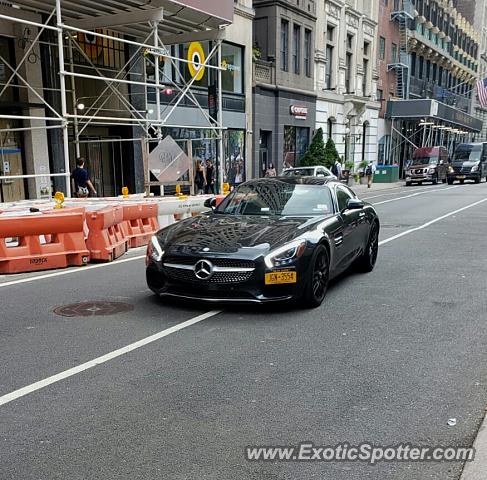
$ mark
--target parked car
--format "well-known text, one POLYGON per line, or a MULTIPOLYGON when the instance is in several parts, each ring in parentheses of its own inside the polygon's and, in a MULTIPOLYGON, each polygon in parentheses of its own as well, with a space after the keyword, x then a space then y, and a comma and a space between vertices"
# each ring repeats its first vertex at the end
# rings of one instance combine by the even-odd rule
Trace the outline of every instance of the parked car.
POLYGON ((480 183, 485 176, 487 181, 487 143, 467 143, 465 144, 459 144, 456 148, 448 175, 448 182, 451 186, 457 179, 461 184, 466 180, 472 180, 476 183, 480 183))
POLYGON ((330 178, 292 177, 279 177, 252 180, 240 185, 217 207, 215 198, 205 201, 211 211, 185 220, 161 230, 152 238, 147 250, 147 264, 146 277, 149 288, 161 297, 172 297, 218 303, 261 303, 294 301, 306 308, 317 307, 324 301, 329 281, 355 264, 364 272, 372 271, 376 263, 378 253, 379 219, 373 207, 362 201, 346 186, 330 178))
POLYGON ((425 148, 419 148, 414 151, 412 161, 406 170, 406 185, 409 186, 413 183, 417 183, 420 185, 424 182, 430 182, 435 186, 439 181, 446 183, 448 178, 449 158, 448 151, 443 147, 427 147, 425 148))
POLYGON ((316 177, 327 177, 331 179, 337 179, 337 177, 327 168, 323 166, 314 166, 310 167, 289 168, 284 170, 282 176, 288 177, 291 176, 297 176, 301 177, 305 176, 316 177))

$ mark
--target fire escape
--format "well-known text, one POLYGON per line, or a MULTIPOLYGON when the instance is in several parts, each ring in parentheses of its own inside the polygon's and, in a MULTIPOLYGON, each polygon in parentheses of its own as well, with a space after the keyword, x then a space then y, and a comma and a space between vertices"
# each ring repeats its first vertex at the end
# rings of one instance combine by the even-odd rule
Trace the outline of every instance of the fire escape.
POLYGON ((399 52, 399 58, 395 58, 393 63, 387 65, 388 72, 392 71, 396 71, 397 87, 397 97, 404 100, 409 98, 410 66, 408 49, 409 35, 408 37, 409 22, 415 18, 414 13, 414 7, 411 0, 397 0, 394 2, 397 7, 391 14, 391 21, 397 21, 399 26, 400 39, 399 52))

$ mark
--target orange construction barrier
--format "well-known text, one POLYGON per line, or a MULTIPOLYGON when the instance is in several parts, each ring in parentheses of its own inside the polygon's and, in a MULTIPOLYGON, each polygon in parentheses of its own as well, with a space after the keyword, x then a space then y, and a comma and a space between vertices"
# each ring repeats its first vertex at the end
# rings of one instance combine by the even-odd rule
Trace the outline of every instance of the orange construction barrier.
POLYGON ((128 244, 121 227, 123 220, 123 208, 119 206, 104 208, 100 210, 86 213, 86 220, 89 232, 86 243, 92 260, 107 261, 112 261, 125 253, 128 248, 128 244))
POLYGON ((122 231, 126 239, 128 239, 130 248, 135 248, 147 245, 149 242, 152 235, 159 230, 158 217, 158 207, 156 203, 146 203, 144 204, 123 205, 123 216, 122 231))
POLYGON ((71 266, 81 266, 87 264, 89 260, 89 253, 86 246, 83 231, 84 215, 80 213, 44 213, 38 215, 0 218, 0 273, 17 273, 46 270, 71 266))

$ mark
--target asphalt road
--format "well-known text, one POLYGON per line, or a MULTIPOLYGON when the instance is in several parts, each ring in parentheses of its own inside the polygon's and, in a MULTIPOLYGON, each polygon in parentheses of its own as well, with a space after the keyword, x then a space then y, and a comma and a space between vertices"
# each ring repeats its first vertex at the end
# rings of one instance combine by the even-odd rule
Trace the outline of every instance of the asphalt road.
MULTIPOLYGON (((487 404, 486 298, 487 240, 487 184, 475 185, 401 188, 362 195, 375 204, 383 225, 381 240, 393 239, 381 247, 378 265, 371 275, 350 274, 334 283, 322 308, 311 311, 262 308, 232 308, 126 353, 0 406, 0 478, 4 480, 159 479, 182 480, 268 480, 459 479, 463 463, 422 463, 386 462, 373 466, 361 463, 248 462, 243 454, 247 445, 295 445, 307 440, 319 445, 372 443, 378 445, 472 445, 487 404), (457 418, 457 426, 446 426, 449 418, 457 418)), ((57 275, 0 277, 0 404, 3 396, 192 319, 211 309, 186 303, 163 304, 146 289, 143 262, 138 251, 130 261, 57 275), (112 316, 64 317, 52 312, 56 307, 85 301, 121 301, 134 307, 133 311, 112 316), (26 284, 12 282, 37 276, 26 284)))

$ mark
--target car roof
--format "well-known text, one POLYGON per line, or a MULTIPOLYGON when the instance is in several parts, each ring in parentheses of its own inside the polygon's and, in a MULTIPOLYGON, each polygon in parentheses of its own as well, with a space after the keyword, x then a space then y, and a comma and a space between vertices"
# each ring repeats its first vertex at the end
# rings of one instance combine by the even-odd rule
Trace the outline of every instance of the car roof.
POLYGON ((328 177, 317 177, 309 176, 295 177, 282 176, 278 177, 269 177, 258 179, 250 180, 244 184, 257 183, 268 184, 270 181, 271 183, 278 182, 285 183, 293 185, 328 185, 341 183, 336 180, 336 179, 328 177))

